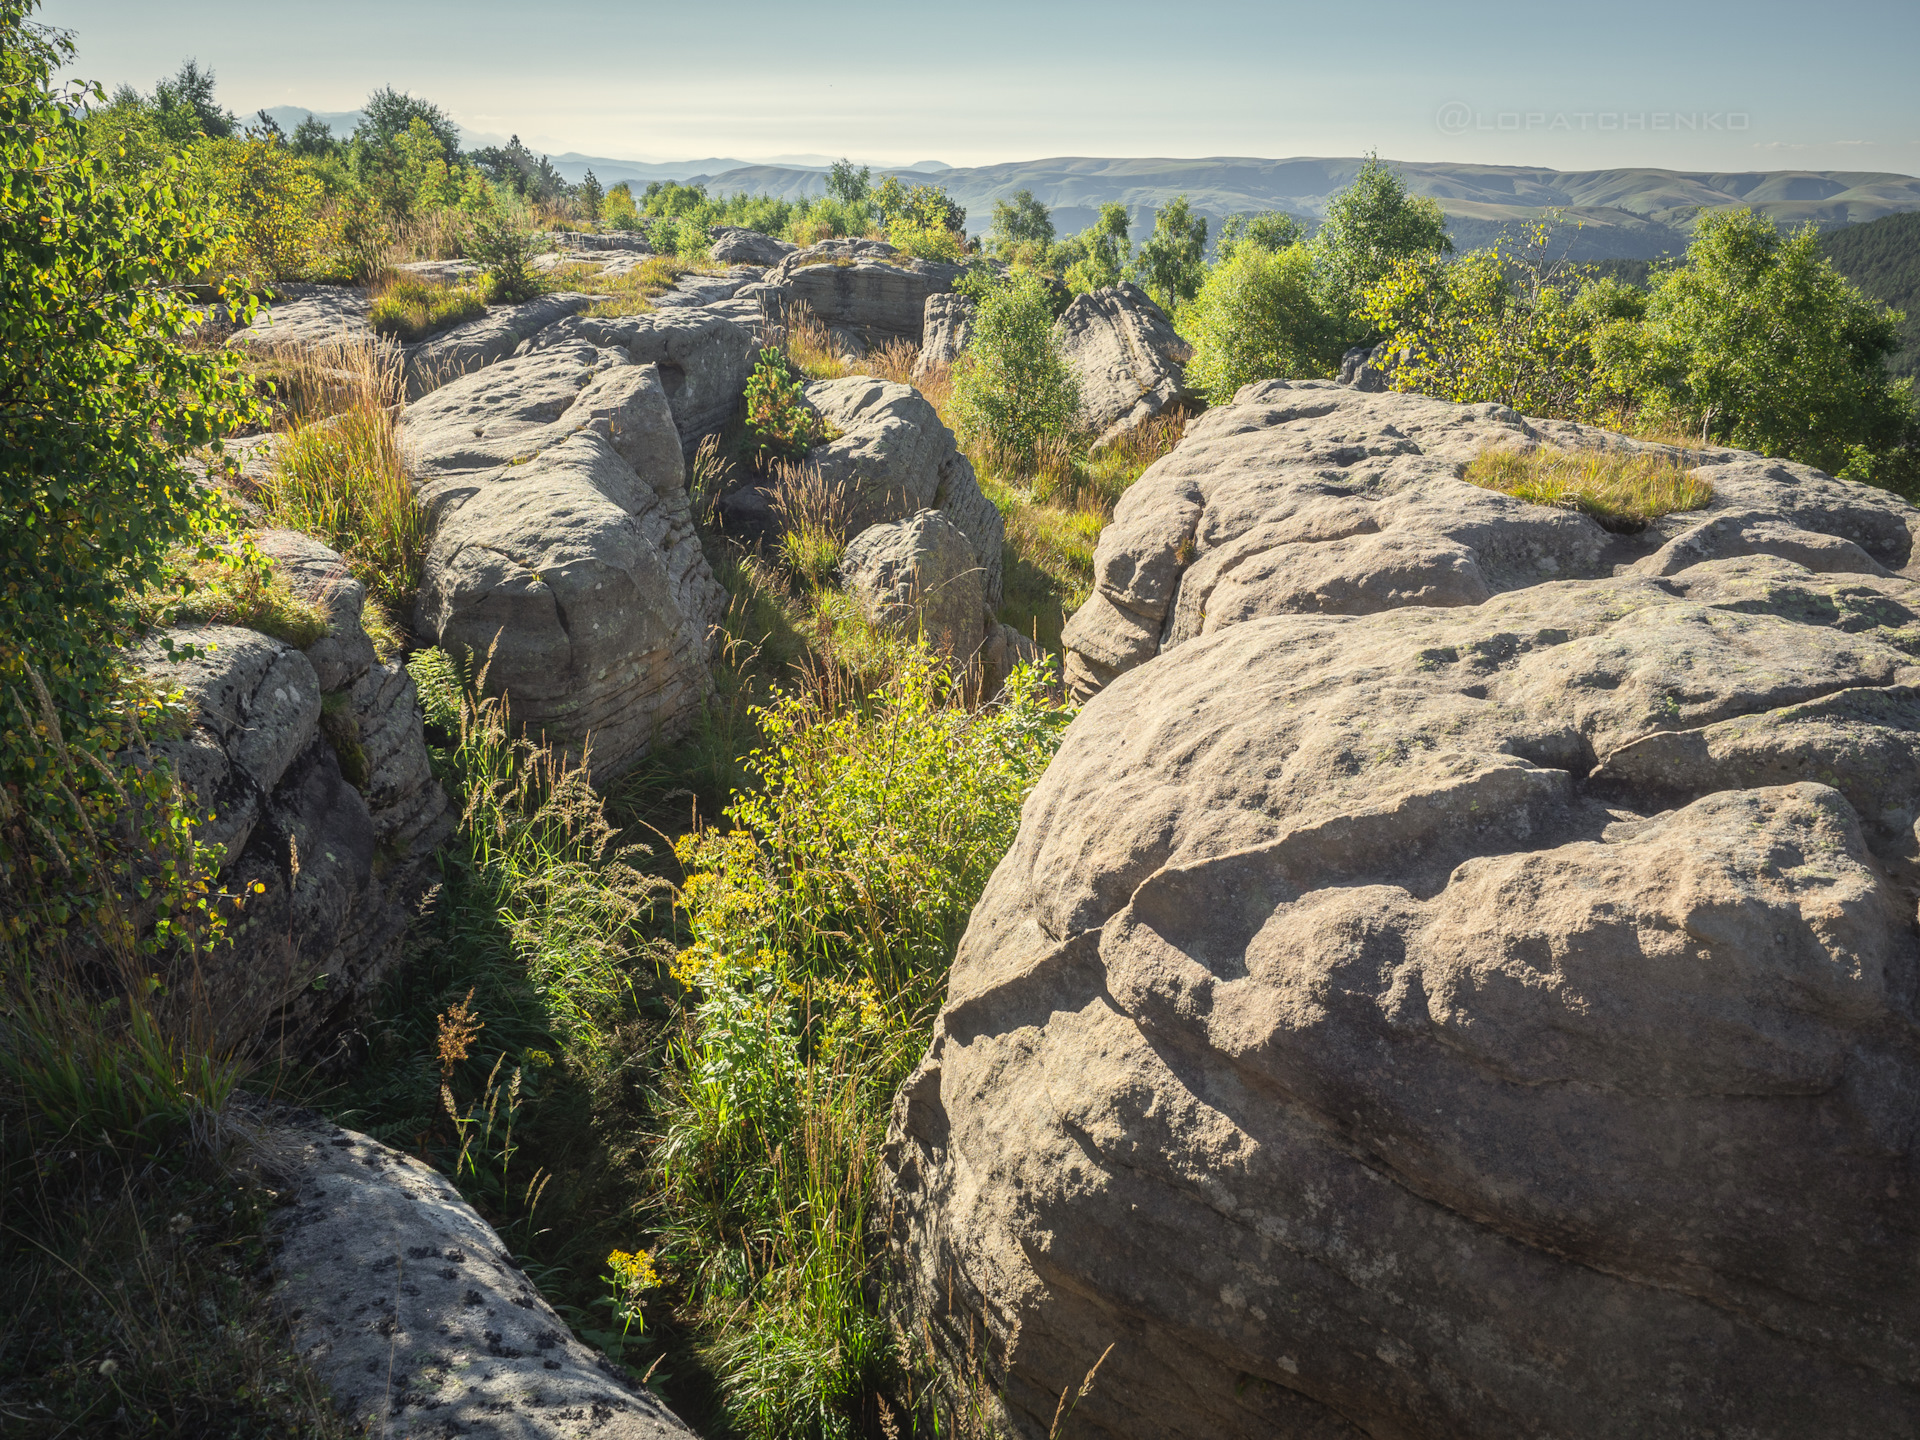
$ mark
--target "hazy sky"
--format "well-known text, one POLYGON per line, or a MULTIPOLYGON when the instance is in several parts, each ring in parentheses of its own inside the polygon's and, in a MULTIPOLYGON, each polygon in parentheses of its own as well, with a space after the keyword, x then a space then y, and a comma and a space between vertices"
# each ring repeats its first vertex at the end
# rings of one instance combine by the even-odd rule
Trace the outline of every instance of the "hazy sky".
POLYGON ((1628 165, 1714 170, 1800 168, 1920 172, 1920 2, 1703 3, 1631 1, 1565 7, 1389 0, 1188 5, 981 0, 963 6, 643 3, 615 0, 46 0, 41 18, 77 32, 80 76, 147 89, 190 54, 217 71, 221 102, 242 113, 279 104, 348 111, 384 83, 432 98, 473 132, 517 132, 536 148, 647 160, 821 152, 897 165, 930 158, 956 165, 1048 156, 1352 155, 1583 168, 1628 165))

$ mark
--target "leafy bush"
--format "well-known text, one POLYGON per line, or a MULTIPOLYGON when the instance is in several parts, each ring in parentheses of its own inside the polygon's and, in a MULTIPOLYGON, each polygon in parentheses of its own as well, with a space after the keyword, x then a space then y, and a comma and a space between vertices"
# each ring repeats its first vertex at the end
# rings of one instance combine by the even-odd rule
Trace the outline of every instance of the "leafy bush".
POLYGON ((1481 454, 1466 467, 1463 478, 1471 484, 1513 495, 1529 503, 1581 510, 1612 530, 1635 532, 1662 515, 1704 508, 1714 496, 1711 480, 1682 461, 1664 455, 1613 451, 1565 451, 1545 447, 1526 451, 1494 450, 1481 454))
POLYGON ((967 252, 964 240, 958 233, 944 226, 910 219, 901 219, 893 222, 888 229, 888 238, 903 254, 925 260, 952 263, 962 262, 967 252))
POLYGON ((1186 369, 1190 380, 1212 404, 1226 404, 1241 386, 1260 379, 1330 377, 1338 363, 1342 338, 1319 304, 1314 288, 1311 262, 1305 247, 1297 243, 1275 253, 1254 242, 1236 244, 1228 257, 1211 268, 1197 296, 1181 315, 1180 329, 1195 351, 1186 369))
POLYGON ((1137 280, 1169 313, 1196 294, 1205 276, 1206 217, 1193 215, 1186 197, 1181 195, 1157 212, 1153 234, 1141 245, 1132 267, 1137 280))
POLYGON ((204 181, 214 203, 233 219, 233 250, 229 263, 233 276, 251 288, 276 280, 312 278, 322 272, 339 241, 337 217, 326 206, 325 184, 315 170, 283 145, 255 139, 229 139, 206 144, 200 157, 204 181))
POLYGON ((391 279, 377 289, 371 304, 369 318, 372 329, 378 334, 394 336, 404 343, 413 343, 437 331, 485 314, 486 302, 475 288, 409 277, 391 279))
POLYGON ((1867 479, 1911 450, 1914 421, 1911 389, 1888 374, 1887 362, 1900 348, 1896 318, 1866 299, 1823 258, 1812 226, 1786 238, 1767 219, 1744 210, 1726 210, 1701 217, 1684 265, 1655 275, 1642 326, 1613 333, 1604 357, 1650 416, 1734 445, 1867 479))
POLYGON ((727 811, 733 829, 696 831, 675 847, 688 876, 681 897, 691 938, 674 969, 699 995, 669 1067, 665 1137, 653 1164, 663 1228, 654 1252, 688 1284, 688 1303, 718 1333, 706 1348, 732 1426, 752 1437, 848 1434, 858 1399, 899 1363, 867 1293, 865 1234, 891 1093, 918 1057, 960 928, 1018 824, 1019 806, 1057 745, 1067 714, 1044 699, 1032 672, 1017 675, 1002 707, 968 712, 938 660, 922 647, 868 707, 835 710, 812 698, 787 695, 759 714, 766 744, 748 762, 761 783, 727 811))
POLYGON ((1038 464, 1041 450, 1050 442, 1064 442, 1074 428, 1079 407, 1078 387, 1055 339, 1053 297, 1050 286, 1030 273, 1022 273, 988 291, 977 303, 973 340, 954 369, 953 407, 960 438, 1008 464, 1029 469, 1038 464))
POLYGON ((530 268, 532 259, 549 248, 547 238, 535 234, 530 215, 520 206, 502 201, 491 206, 474 218, 468 241, 468 252, 485 270, 491 300, 497 303, 514 303, 530 299, 539 293, 539 282, 530 268))
POLYGON ((1102 205, 1099 219, 1095 224, 1058 247, 1056 259, 1063 269, 1065 284, 1076 293, 1085 293, 1119 284, 1124 277, 1131 258, 1129 235, 1130 221, 1126 207, 1114 201, 1102 205))
POLYGON ((1451 264, 1433 253, 1394 260, 1386 276, 1368 290, 1359 316, 1386 340, 1393 385, 1463 403, 1494 402, 1529 414, 1596 422, 1608 419, 1628 402, 1620 384, 1601 357, 1609 336, 1624 326, 1630 329, 1645 304, 1642 294, 1625 285, 1538 260, 1551 245, 1547 229, 1536 227, 1521 253, 1498 248, 1474 252, 1451 264))
POLYGON ((1323 306, 1341 327, 1350 345, 1369 339, 1362 312, 1367 291, 1391 271, 1397 261, 1433 254, 1452 254, 1453 246, 1437 200, 1410 196, 1400 175, 1370 153, 1352 183, 1331 199, 1324 221, 1309 244, 1323 306))
POLYGON ((805 385, 782 350, 770 346, 762 350, 745 390, 747 443, 760 461, 800 458, 824 436, 819 415, 805 399, 805 385))
POLYGON ((1000 258, 1009 260, 1020 259, 1030 264, 1043 262, 1055 238, 1055 228, 1048 208, 1027 189, 1022 189, 1006 199, 995 201, 992 223, 986 239, 986 249, 1000 258))
POLYGON ((1231 215, 1223 222, 1216 246, 1217 260, 1223 262, 1230 260, 1243 247, 1250 246, 1273 253, 1281 252, 1302 241, 1303 233, 1297 220, 1283 212, 1273 211, 1257 213, 1231 215))
MULTIPOLYGON (((67 937, 122 923, 112 897, 136 883, 157 889, 161 919, 151 943, 171 942, 187 919, 205 915, 205 869, 195 865, 191 830, 164 774, 133 768, 118 756, 154 717, 153 703, 128 687, 120 655, 139 623, 139 595, 163 585, 178 552, 205 550, 228 533, 225 507, 180 467, 181 457, 264 415, 231 353, 181 344, 192 318, 175 282, 212 264, 230 238, 221 226, 185 209, 176 196, 177 160, 121 176, 88 151, 80 104, 98 89, 54 89, 51 74, 72 52, 68 39, 30 24, 28 0, 0 0, 0 163, 17 182, 0 195, 0 336, 0 530, 0 954, 50 947, 67 937), (132 797, 144 799, 145 833, 126 835, 120 825, 132 797)), ((240 319, 253 313, 243 296, 229 296, 240 319)))

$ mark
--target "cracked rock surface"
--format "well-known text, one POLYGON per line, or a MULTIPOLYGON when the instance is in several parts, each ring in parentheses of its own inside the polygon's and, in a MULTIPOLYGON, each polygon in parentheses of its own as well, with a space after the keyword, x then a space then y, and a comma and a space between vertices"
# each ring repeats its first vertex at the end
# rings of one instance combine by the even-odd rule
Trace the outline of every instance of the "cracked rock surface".
POLYGON ((1165 649, 1258 616, 1301 613, 1363 614, 1403 606, 1475 606, 1498 592, 1563 578, 1606 575, 1645 564, 1665 573, 1717 555, 1775 552, 1824 571, 1880 573, 1910 564, 1917 513, 1897 497, 1785 461, 1719 448, 1694 453, 1715 490, 1707 509, 1666 516, 1637 536, 1612 536, 1584 514, 1534 505, 1458 481, 1460 469, 1488 448, 1620 449, 1659 454, 1681 453, 1585 425, 1529 418, 1497 405, 1458 405, 1418 395, 1362 392, 1325 382, 1274 382, 1245 386, 1233 401, 1190 422, 1179 448, 1155 464, 1123 496, 1095 549, 1095 593, 1070 620, 1064 634, 1068 685, 1082 698, 1165 649))
POLYGON ((1715 504, 1620 545, 1577 516, 1504 509, 1436 468, 1473 454, 1489 429, 1589 442, 1596 433, 1410 397, 1280 385, 1210 415, 1131 493, 1102 547, 1101 585, 1161 618, 1151 651, 1114 670, 1070 728, 970 922, 927 1057, 897 1098, 885 1161, 895 1257, 911 1327, 926 1323, 956 1376, 973 1346, 1014 1433, 1045 1436, 1060 1396, 1114 1345, 1073 1424, 1108 1437, 1864 1437, 1920 1427, 1920 939, 1920 587, 1903 577, 1916 512, 1893 497, 1795 466, 1717 451, 1715 504), (1332 535, 1373 542, 1396 531, 1434 557, 1369 591, 1332 535), (1232 578, 1253 563, 1269 569, 1222 608, 1232 578))
POLYGON ((543 347, 460 378, 407 407, 402 432, 434 526, 415 612, 415 630, 486 665, 487 688, 508 695, 515 720, 591 757, 596 775, 612 776, 687 729, 712 687, 706 660, 726 596, 710 572, 693 522, 680 439, 659 365, 635 365, 624 350, 579 340, 543 347))
POLYGON ((406 1440, 460 1436, 483 1440, 668 1440, 693 1435, 652 1393, 627 1381, 606 1360, 577 1339, 517 1265, 492 1228, 462 1199, 453 1184, 426 1165, 359 1134, 310 1117, 277 1127, 264 1137, 265 1161, 293 1188, 293 1201, 274 1224, 275 1305, 291 1324, 296 1351, 313 1366, 343 1412, 375 1434, 406 1440))

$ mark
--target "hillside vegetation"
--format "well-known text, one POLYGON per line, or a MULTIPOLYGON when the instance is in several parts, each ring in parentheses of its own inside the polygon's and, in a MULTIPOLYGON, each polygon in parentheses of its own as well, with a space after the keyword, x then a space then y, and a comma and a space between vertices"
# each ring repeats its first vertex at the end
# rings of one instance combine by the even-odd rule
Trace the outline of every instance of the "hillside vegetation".
POLYGON ((1901 347, 1888 362, 1893 373, 1911 378, 1920 376, 1920 212, 1887 216, 1821 237, 1820 252, 1865 295, 1906 315, 1897 328, 1901 347))

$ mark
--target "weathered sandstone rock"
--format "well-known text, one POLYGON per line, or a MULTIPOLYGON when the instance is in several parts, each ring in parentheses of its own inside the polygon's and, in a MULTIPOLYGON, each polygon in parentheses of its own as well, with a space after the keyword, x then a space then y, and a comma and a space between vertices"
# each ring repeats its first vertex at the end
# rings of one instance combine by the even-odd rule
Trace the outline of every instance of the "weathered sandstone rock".
POLYGON ((850 508, 849 533, 854 535, 879 522, 906 518, 923 509, 937 509, 969 539, 980 567, 988 609, 997 608, 1000 599, 1004 524, 999 513, 980 491, 973 469, 930 403, 912 387, 860 376, 808 384, 806 399, 840 436, 811 450, 808 459, 829 483, 844 485, 850 508))
POLYGON ((371 340, 369 292, 359 287, 332 285, 285 285, 275 303, 263 306, 251 324, 233 335, 228 344, 266 351, 303 349, 344 340, 371 340))
POLYGON ((713 261, 731 265, 773 266, 798 249, 794 244, 754 231, 732 226, 716 226, 708 232, 713 241, 710 254, 713 261))
MULTIPOLYGON (((1656 572, 1541 581, 1467 605, 1253 615, 1197 633, 1109 684, 1077 717, 972 917, 927 1058, 897 1099, 885 1164, 910 1334, 925 1322, 952 1371, 974 1353, 1013 1433, 1046 1436, 1060 1396, 1114 1345, 1073 1424, 1112 1437, 1475 1437, 1870 1437, 1920 1427, 1920 948, 1914 920, 1920 870, 1920 585, 1879 574, 1823 572, 1759 552, 1656 572)), ((1730 459, 1715 468, 1742 501, 1788 492, 1883 566, 1904 562, 1911 509, 1799 468, 1730 459)), ((1212 467, 1187 466, 1191 535, 1246 528, 1254 465, 1232 463, 1238 437, 1283 441, 1242 402, 1212 433, 1212 467)), ((1402 465, 1350 428, 1342 466, 1330 431, 1292 442, 1319 461, 1268 499, 1296 510, 1362 493, 1351 472, 1402 465)), ((1408 437, 1442 443, 1438 412, 1408 437)))
POLYGON ((256 540, 297 594, 319 604, 331 622, 328 633, 302 651, 257 632, 234 626, 197 626, 145 641, 133 657, 157 688, 181 691, 188 722, 181 736, 152 743, 212 819, 200 832, 202 842, 224 848, 218 874, 223 890, 245 897, 245 909, 228 925, 229 942, 200 957, 198 981, 232 1040, 319 1059, 370 997, 392 965, 428 859, 452 828, 446 796, 431 774, 414 685, 399 664, 380 665, 359 620, 366 593, 333 551, 294 531, 265 531, 256 540), (195 652, 166 656, 165 639, 195 652))
POLYGON ((517 721, 581 754, 589 744, 596 775, 614 776, 651 748, 684 732, 710 691, 709 638, 725 601, 700 548, 688 500, 680 443, 659 366, 631 364, 624 351, 577 340, 546 346, 454 382, 408 407, 402 427, 435 522, 416 610, 416 629, 451 648, 485 660, 488 690, 507 694, 517 721))
POLYGON ((971 342, 974 317, 974 304, 968 296, 951 293, 941 293, 928 296, 923 311, 921 348, 913 367, 912 374, 916 381, 923 380, 941 368, 951 366, 971 342))
MULTIPOLYGON (((1122 498, 1095 551, 1096 591, 1066 627, 1067 680, 1082 698, 1163 650, 1258 616, 1294 613, 1364 613, 1410 605, 1476 605, 1499 592, 1558 578, 1605 575, 1641 561, 1709 521, 1716 554, 1771 552, 1803 560, 1823 546, 1819 568, 1861 568, 1835 541, 1847 541, 1890 570, 1910 563, 1914 510, 1885 492, 1835 480, 1809 468, 1720 448, 1696 453, 1716 491, 1707 510, 1668 516, 1637 536, 1612 536, 1582 514, 1531 505, 1457 480, 1466 462, 1490 447, 1612 448, 1678 455, 1677 451, 1567 422, 1530 419, 1493 405, 1461 406, 1416 395, 1362 393, 1327 382, 1260 383, 1190 423, 1181 446, 1149 469, 1122 498), (1747 516, 1737 543, 1722 517, 1747 516), (1795 529, 1810 532, 1787 545, 1782 537, 1795 529)), ((1703 537, 1656 563, 1676 567, 1707 542, 1703 537)))
POLYGON ((1159 306, 1139 287, 1125 283, 1076 296, 1055 325, 1055 337, 1080 387, 1081 423, 1095 434, 1095 449, 1174 407, 1195 399, 1186 382, 1182 358, 1188 350, 1159 306))
POLYGON ((455 378, 480 369, 513 354, 519 345, 557 322, 597 303, 596 296, 581 294, 555 294, 519 304, 490 307, 487 314, 406 348, 405 369, 408 399, 418 398, 455 378))
POLYGON ((293 1191, 293 1202, 274 1222, 275 1306, 290 1324, 296 1346, 353 1424, 396 1440, 425 1440, 454 1435, 496 1440, 669 1440, 693 1435, 655 1396, 623 1379, 607 1361, 579 1341, 520 1269, 500 1239, 447 1179, 412 1157, 316 1118, 275 1124, 259 1138, 256 1156, 293 1191))
POLYGON ((969 660, 981 647, 988 620, 983 572, 971 541, 940 511, 927 508, 899 521, 882 522, 864 529, 848 544, 840 568, 840 579, 874 624, 909 638, 924 638, 928 644, 961 661, 969 660))
POLYGON ((884 241, 832 240, 790 254, 766 274, 766 281, 782 312, 796 303, 803 304, 829 328, 842 327, 860 332, 871 346, 899 338, 920 345, 925 307, 929 295, 951 291, 962 267, 904 257, 884 241))
POLYGON ((605 318, 578 316, 562 321, 536 336, 528 346, 530 352, 588 344, 625 353, 635 365, 657 365, 686 454, 691 454, 701 438, 724 425, 735 416, 758 351, 752 330, 712 311, 690 308, 669 309, 629 317, 605 318))

